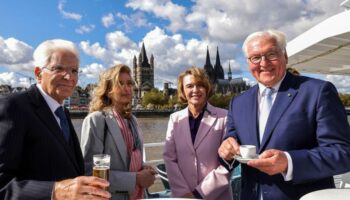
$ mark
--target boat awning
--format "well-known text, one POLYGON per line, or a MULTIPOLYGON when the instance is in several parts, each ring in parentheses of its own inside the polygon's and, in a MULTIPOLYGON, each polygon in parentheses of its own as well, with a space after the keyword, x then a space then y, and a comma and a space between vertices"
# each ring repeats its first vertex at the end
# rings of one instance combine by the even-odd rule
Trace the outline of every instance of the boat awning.
POLYGON ((322 22, 287 43, 287 52, 289 57, 289 61, 288 67, 292 67, 302 72, 342 75, 350 75, 350 10, 348 10, 331 17, 322 22))

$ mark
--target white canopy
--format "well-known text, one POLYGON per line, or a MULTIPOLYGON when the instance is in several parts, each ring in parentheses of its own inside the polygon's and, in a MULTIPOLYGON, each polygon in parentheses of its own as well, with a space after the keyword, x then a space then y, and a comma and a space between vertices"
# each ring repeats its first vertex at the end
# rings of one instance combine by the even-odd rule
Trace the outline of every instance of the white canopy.
POLYGON ((289 62, 288 67, 293 67, 302 72, 306 72, 327 74, 350 75, 350 10, 348 10, 331 17, 322 22, 287 43, 287 51, 289 58, 289 62))

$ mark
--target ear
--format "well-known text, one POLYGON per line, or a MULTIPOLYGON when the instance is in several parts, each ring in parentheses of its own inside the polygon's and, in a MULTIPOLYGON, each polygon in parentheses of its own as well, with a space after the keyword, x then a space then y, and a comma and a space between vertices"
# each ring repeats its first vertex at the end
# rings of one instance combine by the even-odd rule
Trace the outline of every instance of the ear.
POLYGON ((39 67, 35 67, 34 69, 34 73, 38 83, 40 83, 42 78, 41 73, 42 73, 42 69, 39 67))
POLYGON ((285 55, 286 64, 288 64, 288 56, 286 51, 285 49, 284 57, 285 55))

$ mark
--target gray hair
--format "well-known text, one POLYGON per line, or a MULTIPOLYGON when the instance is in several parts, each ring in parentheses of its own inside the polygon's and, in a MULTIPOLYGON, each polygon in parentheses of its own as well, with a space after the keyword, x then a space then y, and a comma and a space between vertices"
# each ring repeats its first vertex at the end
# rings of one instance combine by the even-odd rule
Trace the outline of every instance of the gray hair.
POLYGON ((35 67, 44 67, 48 65, 52 55, 56 50, 64 50, 72 52, 78 59, 80 62, 80 58, 78 49, 74 43, 70 41, 59 39, 54 39, 52 40, 47 40, 41 43, 35 50, 33 54, 34 64, 35 67))
POLYGON ((248 56, 247 53, 247 44, 254 39, 265 36, 272 38, 276 40, 277 44, 282 51, 285 52, 286 46, 286 41, 285 34, 282 32, 276 30, 270 29, 271 30, 261 31, 255 32, 249 35, 245 40, 242 47, 243 52, 246 57, 248 56))

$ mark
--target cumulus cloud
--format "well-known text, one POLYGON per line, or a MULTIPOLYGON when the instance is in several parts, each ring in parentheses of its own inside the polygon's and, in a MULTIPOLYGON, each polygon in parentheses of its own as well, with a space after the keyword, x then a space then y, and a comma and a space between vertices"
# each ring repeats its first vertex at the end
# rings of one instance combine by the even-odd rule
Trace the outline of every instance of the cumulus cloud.
POLYGON ((26 63, 32 60, 32 58, 33 48, 27 44, 14 38, 10 38, 6 39, 0 37, 0 64, 6 65, 21 64, 26 63))
POLYGON ((169 26, 167 28, 173 32, 175 32, 185 25, 184 18, 184 17, 186 13, 186 8, 182 6, 172 3, 171 0, 146 0, 148 1, 140 0, 129 0, 129 1, 126 5, 126 6, 134 9, 138 9, 143 11, 153 13, 154 15, 163 19, 169 20, 170 22, 169 26))
POLYGON ((339 93, 343 93, 350 94, 350 89, 349 85, 350 81, 350 77, 349 76, 333 75, 327 75, 325 79, 333 83, 336 87, 339 93))
POLYGON ((95 25, 91 24, 92 25, 83 25, 76 29, 75 28, 75 32, 79 34, 83 34, 91 32, 93 29, 94 31, 95 25))
POLYGON ((59 0, 58 5, 58 9, 60 13, 63 17, 68 19, 72 19, 76 21, 80 21, 82 18, 82 16, 80 14, 72 12, 68 12, 64 10, 64 5, 65 7, 66 0, 59 0))
POLYGON ((103 16, 101 21, 102 21, 103 26, 107 28, 114 24, 115 24, 115 22, 114 17, 112 13, 108 13, 107 15, 103 16))
POLYGON ((5 73, 0 73, 0 85, 9 85, 13 87, 28 87, 30 86, 30 82, 28 78, 23 77, 19 77, 13 72, 3 72, 5 73))
POLYGON ((128 15, 123 14, 119 12, 114 16, 120 20, 121 20, 118 27, 120 28, 124 28, 126 32, 132 32, 135 28, 144 27, 151 27, 152 25, 147 19, 143 13, 142 12, 138 12, 128 15))
POLYGON ((97 63, 94 63, 90 64, 86 66, 81 69, 82 71, 81 73, 88 78, 95 78, 99 76, 105 69, 102 64, 97 63))

